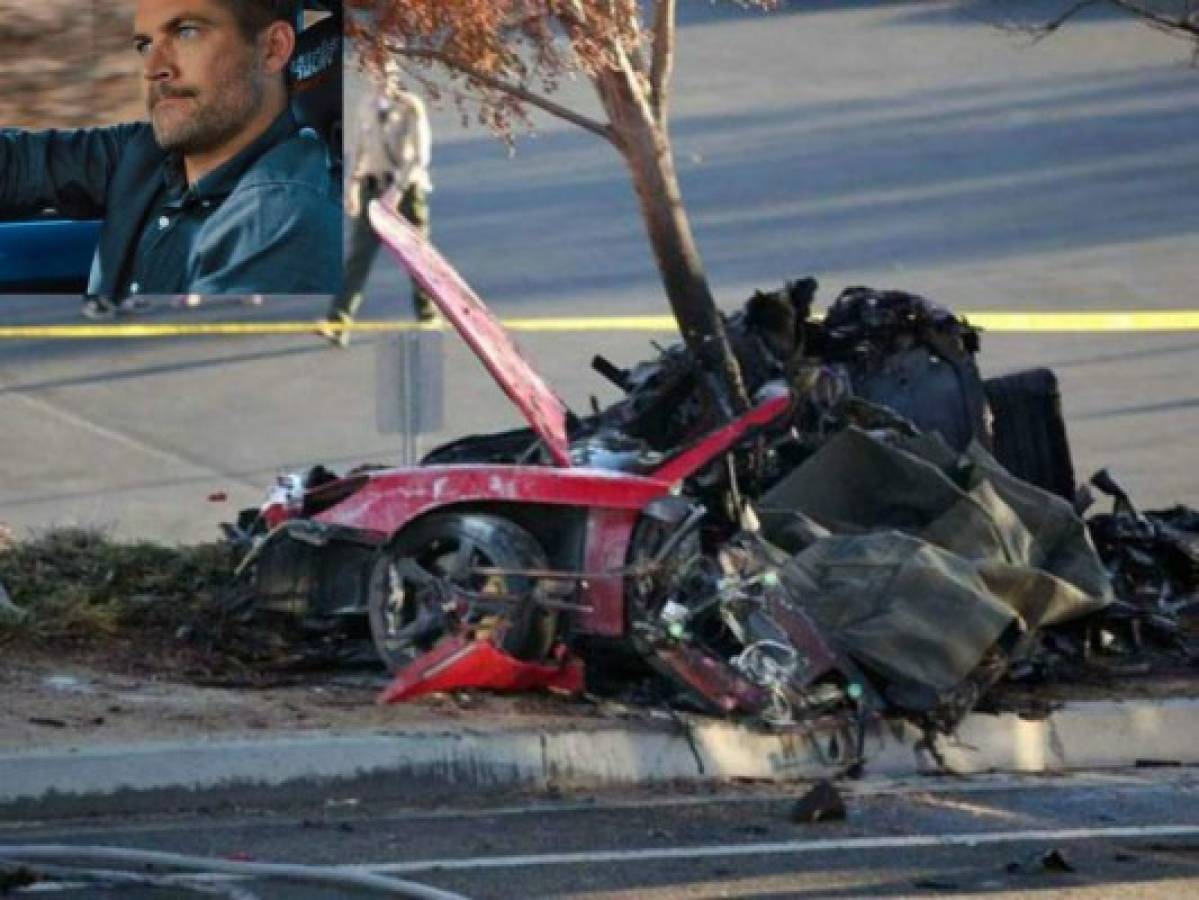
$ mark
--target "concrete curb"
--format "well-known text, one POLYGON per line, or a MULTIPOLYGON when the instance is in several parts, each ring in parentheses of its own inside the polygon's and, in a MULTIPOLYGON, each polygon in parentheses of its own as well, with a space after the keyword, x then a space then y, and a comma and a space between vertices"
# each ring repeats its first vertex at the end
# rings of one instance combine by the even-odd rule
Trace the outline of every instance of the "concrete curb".
MULTIPOLYGON (((369 797, 416 800, 490 788, 528 788, 639 785, 664 782, 745 779, 793 781, 831 774, 846 736, 829 732, 810 735, 757 733, 729 723, 688 717, 675 722, 566 725, 560 723, 509 730, 494 722, 471 728, 426 728, 389 732, 276 734, 248 739, 210 738, 188 743, 167 742, 0 753, 0 811, 19 812, 91 801, 141 801, 151 809, 170 794, 175 798, 217 794, 242 799, 259 790, 285 793, 366 791, 369 797)), ((1199 699, 1076 703, 1035 722, 1010 714, 969 716, 954 740, 943 740, 938 750, 954 772, 1037 772, 1134 766, 1139 763, 1199 764, 1199 699)), ((934 758, 918 745, 919 733, 901 722, 872 727, 866 741, 866 769, 870 774, 896 776, 938 771, 934 758)))

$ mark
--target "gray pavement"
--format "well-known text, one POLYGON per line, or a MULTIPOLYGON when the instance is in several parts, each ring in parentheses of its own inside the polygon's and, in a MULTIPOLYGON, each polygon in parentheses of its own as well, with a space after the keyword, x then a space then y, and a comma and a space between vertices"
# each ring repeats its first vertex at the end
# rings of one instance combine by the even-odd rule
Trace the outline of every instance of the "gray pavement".
MULTIPOLYGON (((910 289, 961 310, 1191 308, 1199 195, 1193 190, 1199 131, 1199 83, 1183 44, 1115 15, 1093 15, 1039 45, 996 29, 985 16, 1046 14, 1057 4, 842 2, 756 15, 729 4, 683 4, 673 130, 686 199, 717 295, 731 309, 751 291, 809 272, 821 277, 825 302, 851 282, 910 289)), ((241 505, 256 504, 276 470, 315 463, 398 462, 401 442, 375 429, 373 340, 339 354, 306 337, 0 343, 0 520, 22 531, 69 523, 105 525, 121 535, 180 542, 206 539, 241 505)), ((666 312, 626 177, 613 150, 589 135, 537 116, 537 136, 519 139, 515 157, 478 127, 461 130, 456 111, 438 112, 433 229, 443 251, 502 316, 666 312)), ((1199 501, 1191 464, 1199 444, 1199 400, 1187 375, 1197 365, 1199 334, 1089 336, 989 335, 981 362, 989 374, 1037 364, 1058 368, 1080 473, 1109 464, 1144 505, 1199 501)), ((613 396, 583 362, 599 351, 624 364, 651 356, 650 335, 589 334, 523 336, 539 368, 576 409, 586 409, 589 395, 613 396)), ((423 442, 519 424, 515 411, 451 335, 447 343, 446 428, 423 442)), ((316 318, 324 301, 313 298, 246 307, 159 310, 149 321, 316 318)), ((77 302, 71 298, 0 298, 0 324, 73 323, 77 302)), ((406 278, 387 260, 377 265, 368 317, 408 316, 406 278)), ((568 85, 564 98, 590 105, 584 85, 568 85)))
MULTIPOLYGON (((1047 897, 1193 897, 1199 883, 1194 847, 1198 829, 1195 770, 1136 771, 1031 779, 993 777, 843 782, 846 820, 804 825, 790 821, 791 806, 806 787, 727 787, 691 794, 650 792, 514 798, 480 794, 470 802, 431 809, 399 805, 370 796, 335 793, 288 806, 260 807, 250 804, 181 820, 166 810, 138 817, 115 816, 99 808, 86 818, 50 823, 0 821, 0 844, 106 845, 249 860, 359 866, 479 898, 551 897, 623 898, 936 896, 1047 897)), ((258 881, 240 884, 264 899, 362 895, 258 881)), ((107 896, 71 888, 65 878, 57 891, 64 897, 107 896)))
MULTIPOLYGON (((684 194, 716 294, 726 305, 797 275, 812 273, 834 291, 847 284, 876 282, 923 292, 962 307, 1079 308, 1194 305, 1190 263, 1199 208, 1193 189, 1199 96, 1186 45, 1114 15, 1091 16, 1039 45, 991 26, 987 19, 1047 17, 1064 4, 1044 1, 983 2, 793 2, 772 16, 740 10, 730 3, 682 4, 673 130, 684 194)), ((562 122, 536 116, 537 136, 519 140, 514 158, 478 128, 463 133, 451 109, 436 121, 434 227, 438 242, 484 296, 505 310, 662 311, 661 293, 623 164, 610 146, 562 122)), ((595 107, 584 84, 562 95, 586 109, 595 107)))

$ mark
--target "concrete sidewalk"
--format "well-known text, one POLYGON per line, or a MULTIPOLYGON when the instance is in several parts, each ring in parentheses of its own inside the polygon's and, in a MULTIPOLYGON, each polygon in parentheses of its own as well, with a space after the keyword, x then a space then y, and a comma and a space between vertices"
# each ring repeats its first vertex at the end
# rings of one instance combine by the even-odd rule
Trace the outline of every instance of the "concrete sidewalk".
MULTIPOLYGON (((160 809, 226 802, 247 802, 254 797, 366 796, 415 803, 446 800, 484 790, 641 786, 671 782, 698 784, 740 779, 786 782, 835 774, 847 737, 841 733, 763 734, 727 723, 688 715, 671 720, 634 722, 595 721, 507 726, 502 718, 417 724, 400 731, 272 732, 253 738, 212 735, 189 741, 65 747, 0 754, 0 813, 17 817, 53 815, 103 802, 106 808, 160 809)), ((938 749, 949 769, 957 773, 1004 772, 1033 773, 1136 766, 1199 764, 1199 699, 1075 702, 1036 722, 1011 715, 970 715, 954 740, 940 740, 938 749)), ((899 722, 870 727, 865 748, 867 774, 899 776, 940 771, 914 728, 899 722)))

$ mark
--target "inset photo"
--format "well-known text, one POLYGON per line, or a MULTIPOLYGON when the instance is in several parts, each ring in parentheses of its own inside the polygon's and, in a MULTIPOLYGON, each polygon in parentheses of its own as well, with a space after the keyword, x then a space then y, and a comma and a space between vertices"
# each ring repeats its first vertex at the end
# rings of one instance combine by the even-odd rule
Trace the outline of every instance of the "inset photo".
POLYGON ((93 0, 88 4, 49 0, 37 6, 0 3, 0 294, 80 294, 85 309, 103 313, 137 305, 143 297, 338 293, 342 276, 342 0, 93 0))

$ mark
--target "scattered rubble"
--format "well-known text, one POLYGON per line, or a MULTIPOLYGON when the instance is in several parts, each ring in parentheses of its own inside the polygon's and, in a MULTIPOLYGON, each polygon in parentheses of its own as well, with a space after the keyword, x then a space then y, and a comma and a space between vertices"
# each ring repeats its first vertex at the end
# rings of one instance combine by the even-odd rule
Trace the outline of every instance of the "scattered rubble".
POLYGON ((1028 860, 1012 861, 1005 866, 1005 871, 1010 874, 1031 873, 1063 874, 1076 872, 1076 868, 1063 851, 1057 848, 1053 848, 1035 855, 1028 860))
POLYGON ((793 805, 790 815, 791 821, 801 824, 813 824, 823 822, 844 820, 847 816, 844 798, 832 782, 826 779, 820 779, 793 805))

